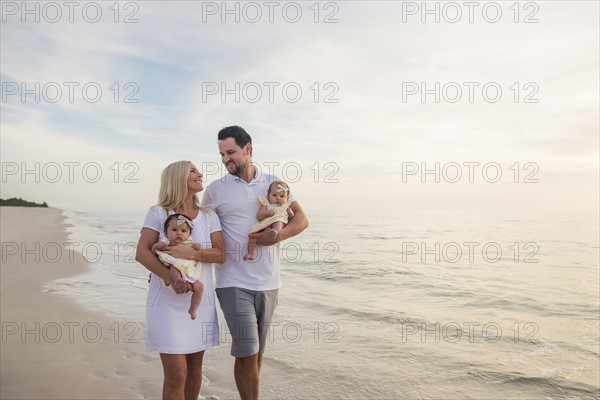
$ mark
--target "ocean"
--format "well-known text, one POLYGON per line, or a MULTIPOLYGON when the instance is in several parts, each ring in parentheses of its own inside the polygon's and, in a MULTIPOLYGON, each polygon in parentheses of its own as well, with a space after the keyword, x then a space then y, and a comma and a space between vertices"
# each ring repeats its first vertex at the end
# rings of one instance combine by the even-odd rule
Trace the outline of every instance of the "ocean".
MULTIPOLYGON (((282 289, 261 375, 261 397, 276 399, 600 399, 599 219, 597 214, 497 211, 381 211, 373 210, 371 214, 310 214, 310 229, 282 244, 282 289)), ((80 275, 47 283, 45 290, 74 298, 85 306, 143 328, 130 333, 142 341, 148 271, 134 260, 136 243, 146 210, 136 213, 95 213, 67 210, 71 248, 85 255, 92 267, 80 275)), ((203 394, 209 393, 220 398, 238 398, 232 376, 233 358, 228 355, 230 339, 223 321, 221 328, 222 347, 206 351, 203 394)))

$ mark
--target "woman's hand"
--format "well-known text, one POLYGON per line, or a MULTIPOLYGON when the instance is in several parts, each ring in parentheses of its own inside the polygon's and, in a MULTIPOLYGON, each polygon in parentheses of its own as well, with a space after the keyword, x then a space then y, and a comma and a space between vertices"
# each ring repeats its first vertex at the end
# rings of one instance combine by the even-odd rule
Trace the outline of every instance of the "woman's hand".
POLYGON ((152 252, 156 254, 157 251, 161 251, 165 249, 167 246, 167 244, 165 242, 159 241, 152 246, 152 252))
POLYGON ((194 247, 188 245, 182 244, 177 244, 179 245, 169 246, 162 251, 176 258, 183 259, 192 259, 195 253, 194 247))
POLYGON ((198 243, 196 243, 192 246, 184 244, 180 244, 167 247, 164 252, 176 258, 196 261, 206 263, 223 263, 225 260, 225 246, 223 240, 221 231, 215 231, 210 234, 211 244, 213 246, 205 249, 198 243))
POLYGON ((182 282, 178 285, 173 285, 173 290, 178 294, 186 293, 193 290, 192 286, 190 282, 184 281, 186 282, 182 282))

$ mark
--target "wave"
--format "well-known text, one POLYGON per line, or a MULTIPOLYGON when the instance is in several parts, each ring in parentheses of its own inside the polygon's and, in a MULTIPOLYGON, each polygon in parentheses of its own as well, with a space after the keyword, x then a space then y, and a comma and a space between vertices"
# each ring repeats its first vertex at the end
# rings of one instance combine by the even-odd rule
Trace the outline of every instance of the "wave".
POLYGON ((600 388, 583 383, 560 378, 550 377, 526 376, 520 373, 483 372, 480 376, 485 379, 487 383, 513 387, 526 393, 530 393, 533 390, 550 398, 594 399, 598 399, 600 395, 600 388))
POLYGON ((522 312, 523 310, 534 311, 540 316, 551 317, 573 317, 596 320, 598 319, 598 306, 594 304, 553 303, 541 302, 531 298, 519 296, 514 299, 510 299, 493 297, 489 294, 485 294, 485 297, 481 296, 474 300, 464 304, 464 306, 473 308, 482 309, 486 308, 496 310, 500 309, 505 310, 512 310, 522 312))

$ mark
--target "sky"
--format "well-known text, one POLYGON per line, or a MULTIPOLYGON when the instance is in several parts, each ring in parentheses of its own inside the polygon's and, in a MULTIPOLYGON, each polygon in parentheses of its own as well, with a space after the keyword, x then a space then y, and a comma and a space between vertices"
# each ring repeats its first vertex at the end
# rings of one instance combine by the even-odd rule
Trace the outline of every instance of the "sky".
POLYGON ((168 1, 28 2, 1 1, 0 45, 2 198, 19 197, 70 210, 144 210, 156 202, 161 170, 172 161, 191 160, 203 171, 207 184, 223 176, 215 135, 223 126, 242 125, 253 137, 254 161, 262 169, 287 181, 306 212, 384 212, 390 208, 407 209, 557 210, 598 212, 600 112, 599 2, 593 1, 483 2, 393 2, 389 1, 225 2, 168 1))

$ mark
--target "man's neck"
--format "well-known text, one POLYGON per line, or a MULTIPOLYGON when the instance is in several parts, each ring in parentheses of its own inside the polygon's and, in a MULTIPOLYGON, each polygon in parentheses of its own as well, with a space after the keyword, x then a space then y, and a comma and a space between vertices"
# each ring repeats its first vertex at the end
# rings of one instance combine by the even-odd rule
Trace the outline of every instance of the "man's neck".
POLYGON ((255 178, 256 173, 256 169, 252 162, 248 163, 245 169, 244 167, 243 169, 238 177, 248 183, 255 178))

